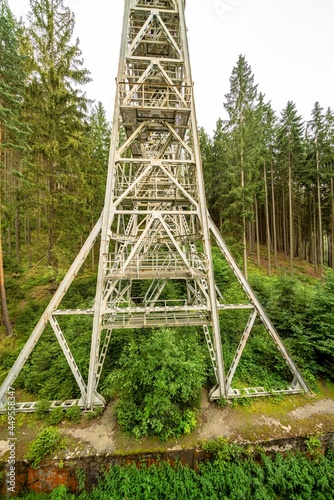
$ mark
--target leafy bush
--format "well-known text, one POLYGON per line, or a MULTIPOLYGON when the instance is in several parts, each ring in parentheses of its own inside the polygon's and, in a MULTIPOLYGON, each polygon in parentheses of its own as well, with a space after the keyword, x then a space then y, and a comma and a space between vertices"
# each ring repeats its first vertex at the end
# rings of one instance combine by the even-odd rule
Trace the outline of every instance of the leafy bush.
POLYGON ((26 455, 27 460, 35 467, 48 455, 55 452, 57 448, 60 443, 61 438, 60 433, 58 429, 50 428, 45 428, 39 433, 34 441, 30 445, 28 453, 26 455))
POLYGON ((44 399, 39 401, 38 401, 36 405, 36 410, 35 412, 38 417, 43 418, 49 411, 51 403, 50 401, 44 399))
POLYGON ((62 408, 60 407, 56 407, 58 408, 53 408, 50 412, 48 418, 48 420, 51 425, 56 425, 62 421, 64 417, 64 412, 62 408))
POLYGON ((66 410, 66 417, 71 421, 75 423, 77 423, 80 421, 82 413, 82 411, 79 406, 76 405, 71 407, 66 410))
POLYGON ((120 399, 116 409, 118 420, 121 427, 126 433, 137 437, 155 435, 163 440, 192 431, 196 423, 194 408, 199 399, 200 391, 205 379, 205 355, 197 340, 196 333, 185 335, 172 330, 164 329, 155 332, 139 345, 133 340, 120 358, 120 368, 117 373, 112 373, 107 379, 105 386, 107 392, 119 391, 120 399))

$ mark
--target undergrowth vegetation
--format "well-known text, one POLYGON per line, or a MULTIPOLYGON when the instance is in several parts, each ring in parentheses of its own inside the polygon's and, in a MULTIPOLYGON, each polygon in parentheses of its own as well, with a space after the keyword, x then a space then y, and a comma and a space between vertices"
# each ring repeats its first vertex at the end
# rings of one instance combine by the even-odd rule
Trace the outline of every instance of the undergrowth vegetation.
MULTIPOLYGON (((194 428, 200 388, 206 385, 209 389, 216 383, 202 329, 193 327, 180 330, 157 329, 113 330, 98 390, 107 399, 118 397, 117 413, 119 424, 126 434, 137 437, 155 435, 163 440, 189 432, 194 428)), ((282 274, 266 276, 263 271, 252 269, 249 274, 250 282, 290 353, 302 372, 311 389, 316 390, 318 378, 333 379, 334 367, 334 271, 328 270, 323 283, 303 275, 293 277, 282 274)), ((60 347, 51 328, 47 327, 15 383, 20 392, 41 401, 41 411, 54 399, 80 398, 80 392, 60 347)), ((9 282, 10 308, 14 320, 15 338, 0 340, 0 382, 4 378, 30 334, 58 284, 61 274, 54 275, 48 267, 44 274, 36 271, 9 282)), ((291 383, 291 374, 272 340, 259 321, 254 325, 234 377, 233 387, 262 386, 268 390, 287 388, 291 383)), ((58 320, 84 380, 88 377, 92 320, 91 316, 61 316, 58 320)), ((223 310, 220 317, 225 368, 229 369, 249 314, 246 310, 223 310)), ((242 303, 248 301, 219 250, 213 249, 215 280, 227 303, 242 303)), ((74 307, 89 308, 94 302, 95 276, 86 269, 71 286, 59 307, 63 309, 74 307)), ((176 282, 168 285, 164 291, 164 299, 173 300, 178 299, 180 283, 176 282)), ((63 419, 62 413, 53 411, 48 418, 52 426, 63 419)), ((138 290, 140 296, 146 290, 138 290)), ((73 415, 74 422, 78 415, 73 415)))
POLYGON ((105 393, 110 394, 119 392, 120 399, 116 408, 116 412, 120 426, 128 434, 137 437, 155 435, 163 440, 189 433, 193 430, 196 424, 196 417, 193 409, 199 401, 200 391, 205 381, 205 354, 194 331, 178 332, 174 330, 161 329, 156 331, 139 345, 134 339, 127 346, 119 360, 119 368, 109 374, 104 383, 105 393))
POLYGON ((91 492, 83 491, 76 495, 67 492, 63 485, 53 491, 51 495, 38 495, 31 493, 24 497, 27 500, 75 500, 95 499, 100 500, 122 500, 126 499, 137 500, 169 500, 174 499, 183 500, 216 500, 220 499, 239 500, 278 500, 283 498, 294 500, 332 500, 334 496, 333 486, 334 482, 334 452, 330 449, 326 456, 319 454, 307 456, 300 453, 283 456, 279 454, 269 458, 261 449, 254 454, 249 454, 247 450, 221 441, 206 444, 208 450, 214 457, 213 461, 200 464, 197 472, 180 464, 173 467, 164 461, 149 467, 143 464, 139 469, 134 465, 125 467, 113 466, 102 474, 98 484, 91 492))

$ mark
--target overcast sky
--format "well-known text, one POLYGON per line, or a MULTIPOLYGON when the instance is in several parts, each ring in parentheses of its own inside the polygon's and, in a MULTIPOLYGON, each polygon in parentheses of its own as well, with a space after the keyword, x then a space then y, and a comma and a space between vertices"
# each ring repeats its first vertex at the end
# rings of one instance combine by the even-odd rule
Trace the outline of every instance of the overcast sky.
MULTIPOLYGON (((334 0, 186 0, 186 12, 193 80, 195 84, 195 96, 198 123, 211 135, 219 117, 225 118, 223 106, 224 96, 229 90, 229 79, 239 54, 243 54, 252 68, 256 83, 279 114, 289 100, 293 100, 304 119, 309 119, 314 103, 318 101, 325 108, 334 106, 334 0)), ((108 120, 112 117, 123 11, 123 0, 64 0, 65 4, 74 12, 76 20, 75 35, 79 37, 86 68, 90 70, 93 82, 85 87, 88 97, 102 102, 107 111, 108 120)), ((22 16, 24 20, 29 8, 29 0, 8 0, 11 10, 18 19, 22 16)))

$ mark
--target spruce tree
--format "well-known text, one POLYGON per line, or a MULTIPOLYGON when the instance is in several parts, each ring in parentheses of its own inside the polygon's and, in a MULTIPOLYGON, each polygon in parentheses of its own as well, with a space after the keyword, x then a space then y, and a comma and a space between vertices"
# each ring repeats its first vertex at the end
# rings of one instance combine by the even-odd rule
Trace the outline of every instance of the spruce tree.
POLYGON ((321 277, 323 280, 324 264, 324 239, 323 228, 322 201, 323 195, 322 191, 326 189, 324 157, 325 153, 325 121, 323 111, 323 109, 318 102, 316 102, 312 111, 312 119, 308 122, 308 126, 309 136, 308 134, 311 158, 310 172, 313 178, 315 178, 315 194, 314 198, 318 221, 318 228, 316 241, 318 249, 318 259, 321 277))
MULTIPOLYGON (((255 194, 259 204, 260 209, 263 207, 265 223, 265 229, 261 231, 265 234, 264 242, 268 245, 267 246, 268 275, 271 271, 271 250, 273 247, 275 259, 275 265, 277 265, 276 222, 275 192, 274 183, 274 146, 276 139, 277 128, 276 126, 277 118, 270 102, 265 102, 265 96, 260 92, 258 99, 255 116, 256 116, 257 132, 254 142, 257 146, 256 150, 258 158, 257 163, 259 167, 259 180, 255 194)), ((258 263, 260 264, 258 255, 258 263)))
POLYGON ((86 181, 85 192, 87 212, 87 218, 93 227, 102 210, 104 201, 110 142, 111 128, 107 120, 105 110, 101 102, 92 108, 89 118, 89 126, 87 154, 88 158, 85 177, 86 181))
POLYGON ((227 127, 230 136, 231 146, 229 149, 229 156, 230 174, 236 181, 230 192, 230 209, 235 208, 235 217, 240 220, 242 238, 243 256, 243 267, 245 276, 247 277, 247 259, 246 224, 252 217, 253 192, 252 191, 252 180, 254 161, 254 112, 256 104, 257 92, 257 86, 254 82, 254 76, 251 68, 243 55, 240 55, 236 65, 233 69, 230 79, 230 92, 225 95, 226 100, 224 106, 228 114, 227 127))
MULTIPOLYGON (((0 0, 0 130, 0 292, 3 321, 7 335, 12 335, 12 328, 8 313, 4 278, 3 255, 3 233, 2 222, 6 219, 7 224, 10 232, 10 221, 14 211, 18 210, 17 177, 20 173, 19 168, 23 156, 28 147, 26 141, 26 129, 21 119, 21 111, 24 92, 25 79, 23 58, 20 51, 19 43, 21 29, 9 8, 6 0, 0 0)), ((16 240, 17 254, 19 247, 19 235, 16 233, 16 240)))
POLYGON ((78 217, 84 210, 82 192, 84 185, 84 176, 85 150, 82 146, 88 131, 86 116, 87 112, 87 100, 80 87, 89 81, 89 73, 83 66, 78 39, 72 43, 73 32, 75 24, 74 15, 62 0, 30 0, 29 25, 27 31, 31 46, 33 71, 29 83, 27 105, 31 118, 33 148, 35 156, 35 172, 40 180, 39 197, 45 208, 48 233, 48 263, 56 267, 65 246, 61 247, 60 243, 71 242, 80 239, 78 217))
POLYGON ((205 186, 206 186, 207 202, 212 217, 218 227, 221 228, 222 224, 223 202, 222 198, 224 186, 223 185, 223 177, 226 170, 226 145, 224 141, 224 136, 225 138, 223 121, 219 118, 214 135, 213 140, 203 131, 200 135, 200 141, 203 163, 205 186))
POLYGON ((283 236, 284 243, 283 244, 285 252, 289 247, 290 263, 290 271, 293 275, 293 261, 295 253, 296 243, 295 245, 294 217, 297 213, 294 207, 299 199, 299 181, 298 174, 304 161, 303 148, 303 131, 304 127, 302 119, 298 114, 295 103, 288 101, 287 106, 282 110, 277 139, 278 156, 280 164, 280 182, 282 187, 281 198, 283 203, 282 207, 284 235, 283 236), (287 232, 286 223, 288 221, 289 230, 287 232), (286 204, 286 198, 288 192, 288 200, 286 204), (288 204, 288 210, 285 209, 288 204))
POLYGON ((331 108, 327 108, 325 115, 325 154, 324 161, 326 165, 327 175, 327 181, 329 188, 328 226, 328 232, 330 236, 328 248, 328 262, 331 267, 334 268, 334 113, 331 108))

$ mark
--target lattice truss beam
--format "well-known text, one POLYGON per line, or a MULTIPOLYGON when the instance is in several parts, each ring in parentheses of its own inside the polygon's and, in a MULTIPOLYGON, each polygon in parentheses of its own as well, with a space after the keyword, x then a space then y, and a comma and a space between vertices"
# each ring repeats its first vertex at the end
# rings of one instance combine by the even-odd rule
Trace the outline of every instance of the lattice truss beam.
MULTIPOLYGON (((77 404, 86 409, 105 404, 103 398, 98 392, 98 386, 112 333, 114 329, 197 326, 203 327, 217 383, 210 394, 211 399, 241 396, 232 386, 233 377, 256 318, 262 321, 292 373, 293 380, 286 393, 308 391, 307 386, 249 285, 242 274, 207 212, 201 163, 184 13, 184 0, 125 0, 125 7, 105 203, 102 215, 70 269, 14 365, 0 390, 0 401, 4 410, 6 390, 14 381, 44 330, 46 325, 50 324, 80 390, 81 399, 52 403, 66 407, 77 404), (93 308, 86 310, 60 310, 59 304, 100 234, 101 243, 95 302, 93 308), (91 349, 88 380, 84 381, 56 317, 70 314, 89 315, 93 317, 91 349), (228 304, 215 285, 210 240, 213 236, 248 298, 243 304, 228 304), (249 309, 249 316, 233 360, 226 376, 223 359, 219 321, 219 311, 249 309), (184 292, 177 300, 167 300, 163 290, 171 280, 184 292), (137 296, 138 282, 142 284, 143 296, 137 296)), ((267 394, 263 387, 245 388, 245 393, 253 396, 267 394)), ((25 403, 17 407, 23 411, 33 411, 36 403, 25 403)))

